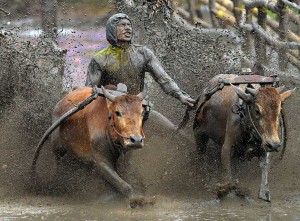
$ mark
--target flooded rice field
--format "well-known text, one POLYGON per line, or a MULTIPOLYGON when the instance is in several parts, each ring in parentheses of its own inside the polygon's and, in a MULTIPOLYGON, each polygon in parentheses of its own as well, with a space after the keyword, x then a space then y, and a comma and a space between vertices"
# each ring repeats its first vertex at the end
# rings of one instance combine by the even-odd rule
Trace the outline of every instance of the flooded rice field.
MULTIPOLYGON (((0 220, 123 220, 172 220, 176 221, 187 220, 254 220, 268 221, 285 220, 300 220, 300 173, 299 164, 300 151, 299 147, 300 139, 298 130, 300 119, 298 113, 300 101, 299 92, 286 105, 287 116, 289 116, 289 137, 287 150, 283 160, 279 160, 275 152, 272 161, 270 175, 271 203, 262 201, 257 198, 257 193, 261 175, 257 158, 250 162, 239 162, 236 167, 236 174, 241 186, 248 190, 244 198, 239 198, 232 192, 223 199, 217 199, 213 189, 219 181, 220 170, 219 153, 211 143, 208 157, 197 155, 193 139, 188 136, 187 140, 171 134, 167 131, 159 130, 159 122, 149 120, 147 124, 153 126, 145 129, 146 143, 143 149, 134 151, 130 156, 122 156, 118 165, 118 170, 124 179, 143 192, 154 203, 140 208, 131 209, 127 200, 123 199, 105 182, 99 179, 99 174, 92 168, 85 168, 81 165, 74 165, 62 175, 55 175, 56 168, 53 157, 47 145, 41 156, 38 167, 42 183, 42 191, 35 191, 29 188, 28 173, 33 154, 32 142, 26 142, 21 139, 15 142, 13 136, 18 136, 24 131, 19 131, 18 117, 10 118, 2 123, 0 144, 3 148, 0 167, 2 184, 0 191, 0 220)), ((104 27, 96 30, 83 30, 67 29, 61 30, 58 39, 59 47, 67 50, 64 77, 64 85, 67 90, 84 84, 87 65, 95 51, 106 46, 104 27)), ((20 37, 31 39, 39 36, 40 30, 28 30, 20 33, 20 37)), ((185 132, 191 134, 189 127, 185 132)))
POLYGON ((229 198, 222 202, 218 200, 206 200, 190 198, 186 199, 177 199, 157 196, 155 205, 142 208, 131 209, 122 199, 105 201, 101 200, 101 196, 98 200, 85 200, 81 201, 57 197, 48 198, 42 197, 27 197, 18 200, 2 203, 0 208, 1 220, 9 221, 16 220, 53 220, 57 221, 64 220, 122 220, 126 221, 133 220, 172 220, 176 221, 191 220, 206 220, 210 221, 219 220, 241 220, 266 221, 299 220, 300 212, 300 204, 299 199, 291 199, 287 201, 277 201, 271 204, 258 202, 253 200, 242 201, 236 198, 229 198))

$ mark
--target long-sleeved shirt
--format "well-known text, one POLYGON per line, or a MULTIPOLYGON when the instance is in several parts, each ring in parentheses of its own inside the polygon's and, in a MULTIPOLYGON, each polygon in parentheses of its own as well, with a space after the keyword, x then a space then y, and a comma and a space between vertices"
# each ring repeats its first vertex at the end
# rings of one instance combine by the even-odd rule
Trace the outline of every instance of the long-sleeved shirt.
POLYGON ((182 92, 172 78, 167 74, 154 54, 151 50, 144 46, 136 45, 131 45, 125 49, 110 45, 97 53, 90 63, 88 69, 88 73, 86 82, 86 86, 96 86, 111 84, 123 83, 127 85, 129 93, 136 94, 142 91, 144 86, 144 82, 145 72, 149 72, 155 80, 160 85, 164 92, 171 95, 176 98, 178 98, 182 92))

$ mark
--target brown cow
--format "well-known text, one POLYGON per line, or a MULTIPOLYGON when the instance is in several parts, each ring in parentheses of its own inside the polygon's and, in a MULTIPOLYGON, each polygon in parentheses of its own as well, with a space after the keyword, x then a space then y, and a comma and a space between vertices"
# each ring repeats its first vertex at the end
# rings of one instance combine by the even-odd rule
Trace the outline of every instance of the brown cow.
MULTIPOLYGON (((247 148, 251 145, 255 152, 258 152, 261 159, 260 164, 262 171, 262 179, 259 191, 259 198, 270 202, 269 186, 267 177, 270 159, 270 152, 279 151, 281 144, 279 137, 279 121, 282 102, 286 100, 292 94, 291 90, 281 93, 280 88, 268 87, 262 87, 258 84, 254 84, 248 85, 244 84, 245 91, 234 85, 229 85, 213 94, 210 98, 201 105, 197 111, 194 123, 194 133, 198 150, 201 154, 205 152, 208 140, 211 139, 222 147, 221 152, 222 173, 224 184, 232 182, 231 169, 231 156, 236 151, 247 153, 247 148)), ((234 78, 238 75, 218 75, 211 80, 208 88, 211 88, 218 83, 220 78, 234 78)))
MULTIPOLYGON (((142 128, 143 110, 142 101, 146 93, 146 90, 137 95, 128 95, 114 96, 105 89, 101 88, 105 97, 100 96, 82 110, 72 115, 63 122, 52 134, 51 139, 54 149, 53 151, 58 163, 66 152, 70 152, 84 162, 94 164, 104 178, 120 192, 130 200, 130 205, 133 207, 143 202, 141 197, 136 194, 130 184, 124 181, 115 171, 116 162, 120 154, 133 149, 142 148, 144 144, 144 136, 142 128)), ((92 88, 84 87, 72 91, 56 104, 53 113, 53 123, 73 107, 87 98, 91 95, 92 88)), ((35 161, 33 164, 33 170, 35 170, 35 161)))

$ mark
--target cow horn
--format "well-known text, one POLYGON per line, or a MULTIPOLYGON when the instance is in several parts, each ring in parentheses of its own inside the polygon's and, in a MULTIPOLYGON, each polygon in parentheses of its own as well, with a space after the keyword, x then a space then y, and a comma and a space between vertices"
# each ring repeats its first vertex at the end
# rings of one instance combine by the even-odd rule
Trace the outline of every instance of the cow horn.
POLYGON ((246 87, 246 92, 247 92, 253 96, 254 97, 257 95, 258 91, 258 89, 255 89, 246 87))
POLYGON ((277 88, 276 87, 276 91, 280 94, 284 91, 285 87, 286 86, 281 86, 277 88))
POLYGON ((144 85, 143 91, 138 94, 137 96, 141 98, 142 100, 146 97, 148 89, 148 87, 146 83, 144 85))
POLYGON ((237 87, 232 84, 230 84, 233 88, 234 90, 240 98, 246 102, 246 103, 251 102, 252 98, 251 100, 251 95, 248 94, 243 91, 238 87, 237 87))
POLYGON ((116 96, 115 96, 110 93, 102 86, 101 87, 102 91, 104 96, 110 101, 113 102, 114 101, 116 96))

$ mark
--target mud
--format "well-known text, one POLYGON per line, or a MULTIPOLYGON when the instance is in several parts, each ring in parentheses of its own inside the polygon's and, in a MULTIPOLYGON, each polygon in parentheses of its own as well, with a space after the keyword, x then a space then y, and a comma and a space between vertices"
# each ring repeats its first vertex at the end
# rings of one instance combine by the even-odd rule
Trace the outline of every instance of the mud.
MULTIPOLYGON (((38 163, 38 169, 40 181, 37 185, 30 182, 28 174, 35 146, 40 138, 51 122, 50 116, 55 103, 63 96, 64 90, 83 83, 87 62, 93 51, 103 47, 96 42, 103 40, 103 33, 97 37, 93 32, 89 33, 97 39, 85 39, 80 30, 77 35, 73 33, 72 40, 82 35, 82 42, 69 46, 88 45, 92 42, 92 47, 87 51, 69 50, 66 56, 67 65, 64 72, 64 57, 52 51, 49 43, 35 40, 30 43, 20 41, 16 47, 14 39, 9 39, 5 43, 0 39, 1 94, 0 141, 1 152, 0 157, 0 220, 178 220, 300 220, 300 206, 299 131, 300 117, 298 113, 300 101, 299 90, 284 106, 287 115, 289 139, 284 159, 279 161, 279 153, 273 154, 270 175, 271 203, 262 202, 256 198, 260 180, 260 172, 258 160, 242 162, 237 160, 235 167, 235 174, 246 196, 242 199, 231 193, 222 200, 216 199, 215 188, 220 181, 220 149, 210 142, 207 156, 197 155, 190 125, 179 135, 164 127, 156 119, 153 111, 145 127, 146 140, 144 148, 129 153, 119 159, 117 169, 121 176, 149 199, 154 201, 155 205, 148 205, 143 208, 131 209, 126 199, 122 198, 109 184, 99 178, 98 172, 92 167, 73 161, 66 162, 60 174, 56 174, 56 167, 49 143, 45 145, 38 163), (63 73, 74 74, 69 81, 64 78, 66 83, 62 86, 63 73), (65 87, 70 82, 71 86, 65 87)), ((223 71, 229 57, 235 52, 234 44, 227 44, 226 36, 222 35, 218 46, 215 39, 202 33, 188 35, 184 30, 180 29, 177 35, 171 35, 176 28, 170 25, 171 34, 138 39, 153 48, 157 45, 167 45, 165 52, 163 47, 157 47, 155 51, 168 71, 183 88, 196 97, 210 77, 223 71), (216 46, 219 52, 210 53, 216 46), (220 53, 226 49, 227 54, 220 53)), ((177 124, 183 115, 184 107, 180 106, 176 100, 171 98, 167 100, 157 85, 152 84, 150 97, 155 104, 155 109, 161 112, 177 124)), ((288 88, 299 87, 299 81, 286 77, 281 78, 288 88)), ((69 45, 70 39, 63 39, 65 43, 61 42, 60 47, 69 45)), ((240 64, 232 62, 232 66, 240 64)), ((150 36, 151 32, 143 36, 150 36)))
MULTIPOLYGON (((1 189, 1 206, 0 215, 3 220, 35 220, 39 219, 48 220, 185 220, 291 220, 298 220, 300 215, 299 206, 300 202, 299 183, 298 155, 299 156, 297 131, 292 129, 297 127, 297 117, 293 110, 300 103, 296 95, 291 100, 285 104, 287 112, 295 121, 289 122, 289 139, 286 154, 281 162, 274 153, 270 175, 270 183, 272 203, 263 202, 257 199, 257 192, 260 181, 260 170, 256 159, 249 162, 237 162, 236 167, 236 175, 240 182, 240 186, 245 189, 246 196, 242 198, 230 193, 221 200, 216 199, 215 188, 219 181, 220 166, 218 149, 211 143, 208 157, 197 155, 193 144, 188 137, 178 139, 177 133, 172 135, 170 130, 160 130, 161 126, 151 115, 145 129, 146 139, 146 144, 144 148, 130 153, 119 159, 118 166, 118 172, 131 184, 148 198, 156 203, 142 208, 131 209, 127 200, 123 198, 117 193, 105 182, 99 178, 99 174, 91 167, 73 162, 66 163, 64 172, 57 177, 54 159, 51 153, 49 145, 44 148, 38 166, 39 175, 42 182, 39 191, 30 187, 27 173, 32 155, 32 142, 19 142, 4 139, 2 141, 9 149, 3 149, 1 174, 2 178, 1 189)), ((19 125, 13 126, 15 122, 11 120, 10 125, 2 129, 7 132, 3 137, 8 137, 18 131, 19 125)))

